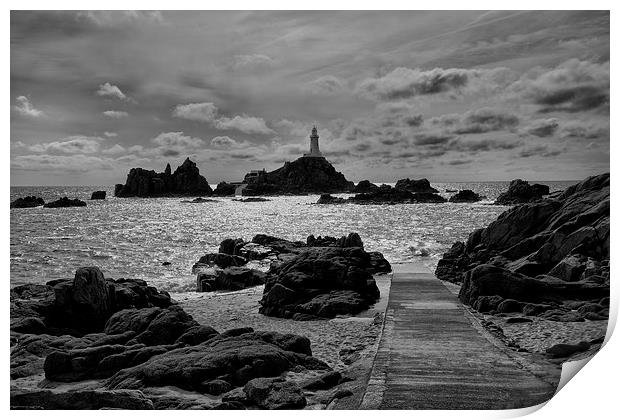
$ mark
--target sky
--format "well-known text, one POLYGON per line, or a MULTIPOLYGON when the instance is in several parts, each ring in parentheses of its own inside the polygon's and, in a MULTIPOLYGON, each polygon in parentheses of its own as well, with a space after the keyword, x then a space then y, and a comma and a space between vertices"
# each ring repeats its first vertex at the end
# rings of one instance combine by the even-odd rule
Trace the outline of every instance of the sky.
POLYGON ((85 11, 11 11, 11 185, 110 185, 124 182, 130 167, 163 170, 168 161, 174 169, 190 156, 210 183, 241 180, 252 168, 272 170, 308 151, 310 130, 317 125, 321 150, 337 170, 353 181, 395 182, 399 178, 429 178, 431 182, 527 179, 532 180, 575 180, 610 170, 609 84, 609 13, 604 11, 399 11, 395 12, 273 11, 165 11, 161 12, 85 11))

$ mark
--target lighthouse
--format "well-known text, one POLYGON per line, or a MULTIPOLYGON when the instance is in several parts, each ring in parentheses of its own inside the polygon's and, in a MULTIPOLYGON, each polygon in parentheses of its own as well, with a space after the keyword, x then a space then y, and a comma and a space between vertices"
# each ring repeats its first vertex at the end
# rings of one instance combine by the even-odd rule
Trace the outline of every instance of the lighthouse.
POLYGON ((319 137, 316 126, 314 126, 311 133, 310 138, 310 153, 304 154, 305 157, 323 157, 319 149, 319 137))

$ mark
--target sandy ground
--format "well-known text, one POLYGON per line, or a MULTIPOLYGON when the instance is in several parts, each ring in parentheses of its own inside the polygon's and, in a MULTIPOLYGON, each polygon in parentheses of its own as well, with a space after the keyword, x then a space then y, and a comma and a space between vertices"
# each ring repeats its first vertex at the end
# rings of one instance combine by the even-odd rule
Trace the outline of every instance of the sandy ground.
MULTIPOLYGON (((559 322, 546 320, 538 317, 528 317, 534 321, 530 323, 525 323, 507 324, 505 320, 511 316, 503 316, 505 317, 491 315, 479 314, 479 318, 493 323, 501 328, 507 340, 513 342, 521 348, 533 353, 539 353, 544 354, 546 349, 556 344, 563 343, 575 344, 581 341, 588 341, 605 336, 607 328, 607 320, 578 322, 559 322)), ((460 285, 456 285, 448 282, 441 282, 452 292, 457 294, 460 289, 460 285)), ((520 314, 512 314, 515 316, 523 316, 520 314)))
POLYGON ((232 292, 215 292, 199 293, 191 292, 170 294, 178 303, 201 324, 208 325, 221 332, 231 328, 251 327, 257 330, 297 334, 310 338, 313 355, 329 364, 333 369, 342 370, 361 357, 369 356, 366 350, 376 342, 380 332, 382 316, 387 304, 391 275, 374 276, 381 293, 381 299, 369 310, 354 317, 343 317, 322 321, 297 321, 265 316, 258 313, 260 300, 262 296, 263 286, 232 292))

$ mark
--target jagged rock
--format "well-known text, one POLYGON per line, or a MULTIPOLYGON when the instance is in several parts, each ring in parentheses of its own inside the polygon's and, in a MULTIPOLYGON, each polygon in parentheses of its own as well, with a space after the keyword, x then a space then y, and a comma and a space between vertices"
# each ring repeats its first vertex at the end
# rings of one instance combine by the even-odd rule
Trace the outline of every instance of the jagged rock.
POLYGON ((102 200, 106 198, 106 191, 101 191, 94 191, 91 195, 91 200, 102 200))
POLYGON ((376 190, 369 193, 357 194, 353 197, 351 197, 346 201, 356 204, 379 204, 432 203, 445 203, 446 199, 435 193, 430 190, 437 191, 432 188, 426 191, 420 192, 413 192, 409 189, 404 188, 393 188, 387 185, 383 185, 376 190))
POLYGON ((28 196, 24 197, 20 197, 10 203, 10 208, 28 208, 41 206, 45 204, 44 200, 42 198, 34 196, 28 196))
POLYGON ((70 199, 66 197, 63 197, 55 201, 50 202, 43 204, 43 207, 47 208, 51 208, 74 207, 82 207, 86 206, 86 202, 83 201, 76 198, 74 199, 70 199))
POLYGON ((170 173, 169 163, 164 173, 157 173, 152 170, 147 170, 140 168, 132 168, 129 173, 125 184, 116 184, 115 191, 115 196, 120 197, 151 197, 171 195, 209 195, 213 192, 206 179, 200 174, 196 164, 187 158, 182 165, 177 168, 174 173, 170 173))
POLYGON ((239 267, 245 265, 248 261, 243 257, 237 255, 225 253, 210 253, 201 257, 195 265, 194 263, 193 270, 200 266, 213 266, 215 265, 223 269, 230 267, 239 267))
POLYGON ((286 162, 283 167, 271 172, 261 172, 256 176, 250 178, 246 176, 247 187, 241 192, 245 196, 285 194, 326 193, 337 193, 348 192, 354 188, 353 182, 347 181, 343 174, 337 172, 333 166, 323 157, 302 157, 292 162, 286 162))
POLYGON ((507 191, 499 195, 495 202, 498 205, 510 205, 526 203, 542 199, 543 195, 549 195, 549 187, 544 185, 538 184, 531 185, 526 181, 517 179, 512 181, 511 181, 507 191))
POLYGON ((242 238, 233 239, 229 238, 223 240, 220 244, 218 252, 223 254, 236 255, 240 255, 240 251, 246 243, 242 238))
POLYGON ((257 270, 244 267, 229 267, 218 272, 214 275, 198 274, 197 283, 197 291, 200 292, 220 290, 239 290, 264 284, 266 276, 264 272, 257 270))
MULTIPOLYGON (((552 302, 599 300, 608 295, 609 273, 607 269, 609 257, 609 173, 588 178, 547 199, 516 206, 506 211, 485 228, 476 230, 471 233, 466 243, 458 242, 439 260, 435 273, 441 279, 462 284, 460 296, 465 304, 474 304, 479 296, 498 295, 506 299, 513 299, 526 303, 542 304, 552 302)), ((547 313, 555 319, 568 322, 579 321, 580 314, 560 312, 547 313)), ((539 315, 546 311, 538 311, 527 315, 539 315)), ((529 305, 525 305, 524 312, 532 309, 529 305)), ((545 192, 543 187, 535 187, 540 191, 545 192)), ((593 312, 592 318, 600 316, 593 312)))
POLYGON ((291 318, 297 315, 304 315, 324 317, 332 317, 336 315, 356 313, 366 309, 379 298, 379 291, 369 270, 371 256, 360 247, 326 247, 324 248, 309 248, 284 263, 270 269, 264 291, 259 312, 271 316, 291 318))
POLYGON ((344 204, 348 202, 348 200, 344 198, 336 197, 333 196, 329 194, 322 194, 316 204, 344 204))
POLYGON ((466 304, 474 305, 478 298, 482 296, 491 296, 498 295, 505 299, 512 299, 524 302, 539 303, 549 301, 554 301, 601 298, 609 294, 608 289, 603 286, 577 282, 573 283, 564 282, 559 280, 541 279, 533 278, 514 273, 497 266, 482 264, 467 272, 464 277, 464 281, 459 292, 459 299, 466 304))
POLYGON ((307 402, 302 390, 299 386, 292 382, 286 382, 279 378, 256 378, 248 382, 243 388, 248 400, 254 403, 264 409, 296 409, 305 407, 307 402))
POLYGON ((407 178, 396 181, 398 182, 395 185, 395 189, 400 190, 404 190, 409 191, 415 193, 437 193, 440 192, 431 186, 429 181, 425 178, 417 180, 407 178))
POLYGON ((457 203, 472 202, 476 202, 481 200, 481 197, 476 193, 471 190, 460 190, 457 194, 450 197, 449 202, 457 203))
POLYGON ((143 410, 153 409, 153 404, 151 400, 147 399, 141 391, 129 390, 117 390, 113 391, 101 390, 75 390, 64 392, 60 392, 52 390, 37 390, 11 389, 10 396, 10 403, 12 407, 21 407, 30 409, 35 408, 58 410, 72 410, 76 409, 89 410, 108 408, 143 410))
POLYGON ((375 191, 380 187, 375 184, 374 184, 367 180, 362 180, 357 184, 353 190, 354 193, 367 193, 375 191))
POLYGON ((235 195, 236 190, 237 186, 224 182, 219 182, 221 183, 217 184, 216 188, 213 193, 213 195, 222 196, 228 196, 235 195))

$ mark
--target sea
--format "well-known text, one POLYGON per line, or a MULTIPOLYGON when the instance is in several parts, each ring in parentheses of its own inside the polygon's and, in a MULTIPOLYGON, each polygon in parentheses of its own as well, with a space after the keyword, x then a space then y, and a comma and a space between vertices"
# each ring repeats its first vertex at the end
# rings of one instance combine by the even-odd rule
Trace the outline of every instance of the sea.
MULTIPOLYGON (((507 189, 509 182, 431 183, 445 198, 453 195, 448 190, 470 189, 486 197, 483 201, 471 204, 317 205, 318 195, 268 197, 266 202, 239 202, 230 197, 214 198, 215 202, 197 203, 183 203, 187 198, 115 198, 111 186, 10 187, 11 200, 28 195, 41 196, 47 202, 65 196, 87 201, 87 207, 47 209, 42 207, 10 210, 10 286, 31 282, 42 283, 59 278, 72 278, 77 268, 87 266, 98 266, 108 278, 141 278, 158 288, 172 292, 192 291, 196 287, 192 266, 203 254, 216 251, 224 238, 242 238, 248 241, 256 234, 262 233, 293 240, 305 240, 309 235, 338 237, 355 231, 360 235, 367 251, 380 251, 393 264, 418 261, 433 270, 440 257, 456 241, 465 240, 474 229, 486 226, 508 207, 491 205, 499 194, 507 189), (106 190, 106 200, 89 200, 92 191, 106 190)), ((536 181, 550 186, 551 191, 563 190, 577 181, 536 181)))

